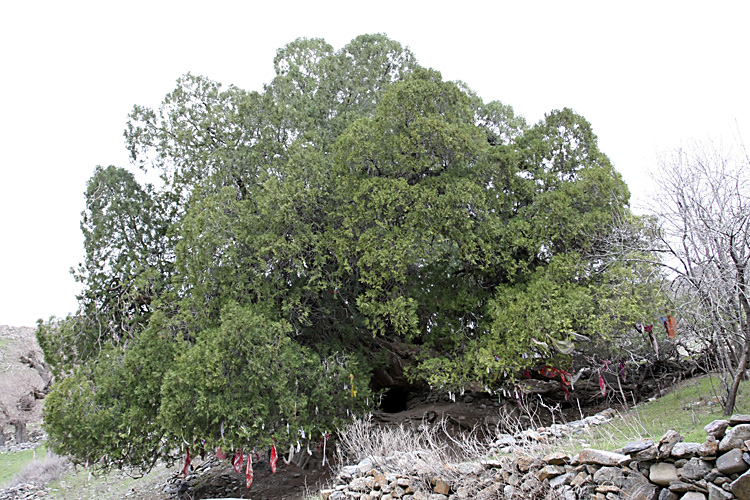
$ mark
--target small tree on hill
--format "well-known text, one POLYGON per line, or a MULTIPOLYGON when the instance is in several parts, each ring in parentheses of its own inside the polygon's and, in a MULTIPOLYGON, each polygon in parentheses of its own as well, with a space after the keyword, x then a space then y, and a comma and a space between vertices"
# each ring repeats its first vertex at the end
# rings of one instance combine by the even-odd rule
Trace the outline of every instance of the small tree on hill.
POLYGON ((723 410, 727 416, 733 411, 738 387, 747 367, 750 353, 750 219, 750 159, 743 147, 740 155, 722 148, 718 145, 693 143, 689 148, 675 150, 673 154, 661 160, 657 181, 661 188, 656 210, 661 222, 659 237, 665 265, 673 274, 674 293, 683 323, 714 348, 725 379, 727 394, 723 410))

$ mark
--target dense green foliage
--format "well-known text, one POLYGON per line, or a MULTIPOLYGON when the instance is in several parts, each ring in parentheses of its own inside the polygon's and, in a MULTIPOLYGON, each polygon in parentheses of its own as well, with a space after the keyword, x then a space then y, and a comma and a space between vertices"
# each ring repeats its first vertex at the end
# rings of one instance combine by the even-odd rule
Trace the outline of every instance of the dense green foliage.
POLYGON ((628 189, 599 147, 589 122, 569 109, 553 111, 532 127, 502 102, 485 103, 462 84, 443 81, 439 72, 420 67, 409 50, 381 35, 366 35, 337 51, 322 40, 299 39, 279 50, 274 61, 277 76, 260 93, 222 86, 201 76, 184 75, 158 109, 135 106, 124 134, 134 164, 161 172, 162 187, 140 186, 127 170, 98 167, 90 182, 82 227, 86 236, 86 260, 75 273, 84 286, 79 314, 40 327, 39 340, 61 379, 47 405, 46 426, 61 451, 113 464, 145 466, 183 446, 225 447, 294 443, 303 435, 316 440, 349 414, 369 411, 374 400, 368 374, 385 357, 378 354, 375 339, 399 337, 419 351, 419 363, 410 370, 411 379, 456 388, 468 383, 496 387, 519 370, 552 356, 565 363, 564 357, 538 345, 567 340, 573 331, 615 352, 624 346, 616 341, 631 323, 653 314, 655 292, 648 286, 649 272, 605 258, 614 216, 627 216, 628 189))

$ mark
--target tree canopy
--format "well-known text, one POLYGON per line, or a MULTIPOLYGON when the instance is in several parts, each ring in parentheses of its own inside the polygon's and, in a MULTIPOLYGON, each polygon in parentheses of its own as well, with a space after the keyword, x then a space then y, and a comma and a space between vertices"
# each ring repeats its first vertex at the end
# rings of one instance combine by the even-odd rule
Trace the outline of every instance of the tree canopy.
POLYGON ((278 50, 274 63, 276 77, 259 92, 250 92, 186 73, 158 107, 134 106, 124 136, 134 165, 161 175, 160 186, 140 185, 127 169, 98 166, 88 185, 82 228, 86 237, 86 259, 75 272, 84 287, 78 313, 58 322, 40 325, 39 340, 61 380, 50 397, 46 417, 48 432, 59 451, 116 465, 149 466, 154 457, 168 457, 183 446, 230 447, 296 442, 301 436, 320 436, 350 414, 370 411, 382 386, 370 383, 371 371, 388 363, 378 339, 401 339, 419 353, 408 374, 412 384, 427 383, 451 389, 478 384, 497 389, 508 377, 547 358, 571 362, 548 346, 571 340, 572 332, 617 351, 617 339, 634 322, 653 315, 654 296, 642 267, 604 258, 616 218, 628 213, 629 190, 598 145, 590 123, 570 109, 554 110, 531 126, 506 103, 484 102, 463 83, 445 81, 438 71, 421 67, 409 49, 383 35, 363 35, 337 51, 321 39, 298 39, 278 50))

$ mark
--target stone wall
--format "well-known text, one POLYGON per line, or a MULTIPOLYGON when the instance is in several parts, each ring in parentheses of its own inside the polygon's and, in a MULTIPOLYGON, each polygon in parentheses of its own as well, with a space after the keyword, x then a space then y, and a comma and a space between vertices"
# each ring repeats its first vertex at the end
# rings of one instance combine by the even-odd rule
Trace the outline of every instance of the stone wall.
POLYGON ((750 500, 750 415, 734 415, 728 420, 717 420, 704 427, 708 437, 701 443, 685 442, 677 432, 669 430, 657 443, 647 440, 631 442, 621 449, 610 452, 584 448, 574 457, 559 452, 537 457, 515 449, 514 455, 459 464, 443 464, 442 472, 429 471, 385 472, 368 459, 357 465, 343 467, 332 488, 320 491, 323 500, 457 500, 470 499, 649 500, 750 500))

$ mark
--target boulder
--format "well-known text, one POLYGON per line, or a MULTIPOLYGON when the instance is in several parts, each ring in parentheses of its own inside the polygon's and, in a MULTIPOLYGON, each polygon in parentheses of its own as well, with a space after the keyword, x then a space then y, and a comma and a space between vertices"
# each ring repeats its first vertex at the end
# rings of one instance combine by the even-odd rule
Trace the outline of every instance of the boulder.
POLYGON ((583 464, 593 464, 607 466, 612 466, 625 465, 631 461, 631 458, 626 455, 605 451, 590 449, 582 449, 578 456, 578 461, 583 464))
POLYGON ((633 459, 639 461, 648 461, 656 459, 657 455, 657 447, 658 446, 654 445, 631 456, 633 459))
POLYGON ((574 472, 567 472, 563 474, 549 479, 549 484, 550 488, 554 489, 566 485, 570 484, 574 476, 574 472))
POLYGON ((729 475, 736 473, 743 473, 749 469, 750 467, 743 459, 743 453, 741 449, 735 448, 717 458, 716 464, 717 468, 722 474, 729 475))
POLYGON ((649 478, 651 482, 661 486, 668 486, 670 482, 678 480, 677 470, 674 464, 665 462, 658 462, 651 466, 649 473, 649 478))
POLYGON ((705 431, 709 436, 713 436, 719 438, 723 437, 727 428, 729 425, 729 421, 725 420, 715 420, 703 427, 705 431))
POLYGON ((631 472, 625 479, 621 488, 620 497, 623 500, 654 500, 657 498, 658 488, 646 479, 640 472, 631 472))
POLYGON ((640 439, 640 440, 627 443, 622 449, 622 453, 630 455, 640 452, 654 446, 654 442, 649 439, 640 439))
POLYGON ((527 456, 518 456, 513 462, 513 463, 519 471, 523 473, 528 472, 534 462, 534 458, 527 456))
POLYGON ((561 475, 565 473, 565 469, 563 467, 556 465, 546 465, 538 472, 538 478, 541 482, 542 480, 561 475))
POLYGON ((724 490, 720 487, 713 484, 714 483, 708 483, 708 500, 730 500, 734 497, 732 494, 724 490))
POLYGON ((719 444, 719 451, 723 453, 735 448, 741 448, 744 444, 745 441, 750 439, 750 424, 740 424, 730 429, 726 434, 719 444))
POLYGON ((710 473, 712 469, 711 465, 707 462, 698 458, 691 458, 680 470, 680 476, 684 479, 692 481, 695 481, 705 477, 710 473))
POLYGON ((359 477, 351 480, 348 486, 349 490, 357 492, 366 492, 371 490, 374 486, 375 481, 371 478, 359 477))
POLYGON ((712 436, 708 436, 705 442, 701 446, 698 453, 700 457, 715 457, 718 452, 719 443, 716 437, 712 436))
POLYGON ((684 493, 692 490, 691 486, 689 483, 677 480, 679 481, 674 481, 669 484, 669 490, 676 493, 684 493))
POLYGON ((547 463, 553 465, 562 465, 570 463, 571 457, 567 454, 559 452, 557 452, 546 455, 543 460, 547 463))
POLYGON ((599 485, 611 485, 621 487, 624 482, 625 478, 622 468, 606 466, 598 470, 594 475, 594 481, 599 485))
POLYGON ((738 500, 750 500, 750 471, 745 473, 740 476, 730 484, 730 489, 732 493, 736 496, 738 500))
POLYGON ((702 444, 698 443, 688 442, 677 442, 674 446, 671 452, 672 457, 679 458, 690 458, 699 455, 701 448, 702 444))
POLYGON ((663 459, 664 458, 668 458, 671 454, 673 448, 678 442, 682 442, 684 438, 680 434, 673 430, 668 430, 663 436, 660 441, 657 447, 657 458, 663 459))
POLYGON ((685 493, 686 494, 681 497, 681 500, 706 500, 706 496, 702 493, 693 491, 685 493))
POLYGON ((729 426, 735 426, 743 424, 750 424, 750 414, 735 414, 730 417, 729 422, 729 426))
POLYGON ((438 494, 443 495, 447 495, 450 491, 450 484, 441 478, 436 478, 434 482, 434 486, 433 491, 438 494))
POLYGON ((663 489, 660 493, 658 499, 659 500, 679 500, 680 496, 676 493, 673 492, 668 489, 663 489))
POLYGON ((574 487, 579 487, 586 483, 589 479, 589 475, 584 471, 581 471, 572 479, 570 484, 574 487))

